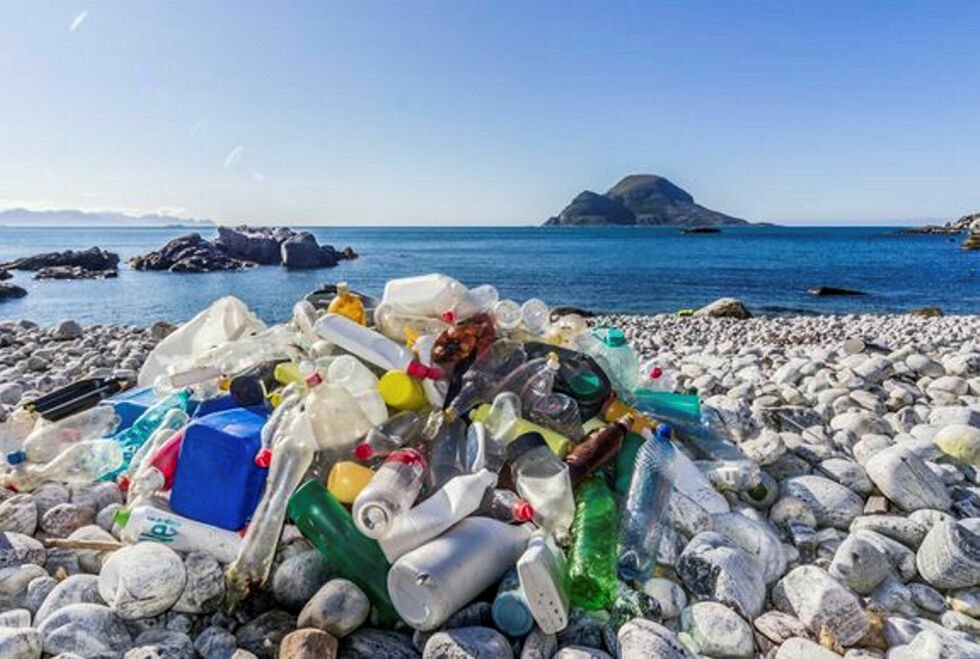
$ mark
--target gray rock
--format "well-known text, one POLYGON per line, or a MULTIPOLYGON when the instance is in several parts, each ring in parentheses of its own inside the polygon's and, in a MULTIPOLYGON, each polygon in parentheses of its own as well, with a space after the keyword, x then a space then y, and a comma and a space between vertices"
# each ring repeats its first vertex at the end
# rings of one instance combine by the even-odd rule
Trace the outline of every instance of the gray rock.
POLYGON ((138 635, 134 641, 134 648, 126 652, 123 659, 195 659, 195 648, 192 640, 187 634, 166 629, 150 629, 138 635))
POLYGON ((840 529, 847 529, 852 521, 863 512, 863 501, 855 492, 825 477, 813 475, 804 475, 785 480, 781 485, 781 490, 784 494, 798 498, 808 505, 815 515, 818 526, 829 526, 840 529))
POLYGON ((793 616, 779 611, 768 611, 753 621, 753 626, 761 635, 773 643, 778 645, 793 637, 809 638, 809 633, 805 625, 793 616))
MULTIPOLYGON (((13 628, 30 627, 32 615, 31 611, 25 608, 11 609, 0 612, 0 628, 13 628)), ((4 656, 1 652, 0 656, 4 656)))
POLYGON ((568 646, 559 650, 553 657, 553 659, 612 659, 609 654, 604 651, 595 648, 580 646, 568 646))
POLYGON ((647 580, 642 587, 643 592, 657 601, 660 607, 661 615, 665 620, 677 617, 687 605, 687 595, 679 585, 668 579, 654 577, 647 580))
POLYGON ((48 617, 64 607, 80 603, 105 604, 98 590, 98 576, 77 574, 69 576, 59 583, 52 589, 39 608, 35 617, 35 624, 40 624, 48 617))
POLYGON ((64 320, 55 328, 53 336, 55 340, 63 341, 76 339, 81 337, 83 334, 83 329, 75 320, 64 320))
POLYGON ((973 617, 980 617, 980 587, 971 587, 960 589, 950 593, 948 598, 949 604, 953 610, 962 612, 973 617))
POLYGON ((17 405, 20 401, 23 392, 23 388, 19 383, 13 382, 7 382, 9 383, 0 384, 0 403, 11 406, 17 405))
POLYGON ((50 536, 56 538, 65 538, 78 529, 89 524, 94 520, 95 512, 90 508, 81 506, 71 503, 63 503, 54 506, 45 512, 41 520, 41 528, 50 536))
POLYGON ((976 524, 969 520, 970 524, 950 521, 938 523, 929 531, 918 550, 916 560, 918 571, 923 578, 934 587, 944 589, 969 587, 980 583, 980 534, 976 524))
POLYGON ((237 646, 237 640, 232 633, 223 628, 215 626, 210 626, 203 630, 194 641, 194 646, 197 652, 205 659, 228 659, 234 652, 237 646))
POLYGON ((733 657, 752 657, 754 649, 753 635, 748 623, 731 609, 715 602, 699 602, 685 609, 681 617, 681 627, 689 636, 698 654, 710 656, 733 657))
POLYGON ((344 579, 334 579, 329 581, 309 600, 300 613, 298 619, 298 627, 314 627, 330 633, 338 638, 345 636, 356 629, 365 622, 370 612, 370 601, 354 583, 344 579))
POLYGON ((276 599, 281 605, 290 610, 298 610, 332 577, 332 570, 326 559, 319 551, 314 549, 298 553, 285 559, 275 570, 272 581, 272 588, 276 599))
POLYGON ((746 307, 741 301, 734 298, 721 298, 695 311, 695 316, 704 316, 718 318, 727 318, 746 319, 751 317, 751 314, 746 307))
POLYGON ((225 581, 224 572, 221 566, 212 555, 201 552, 192 552, 185 555, 184 562, 186 577, 184 589, 173 608, 176 612, 196 614, 214 612, 223 599, 225 594, 225 581))
POLYGON ((772 583, 779 579, 786 571, 786 558, 778 538, 768 525, 736 512, 712 516, 712 530, 734 542, 749 556, 757 561, 761 568, 765 583, 772 583))
POLYGON ((841 656, 808 639, 804 638, 795 637, 787 640, 782 644, 775 655, 775 659, 838 659, 841 656))
POLYGON ((969 407, 957 406, 943 406, 932 408, 928 418, 929 425, 940 428, 950 425, 959 424, 980 427, 980 410, 969 407))
POLYGON ((536 626, 525 639, 521 650, 520 659, 550 659, 555 653, 557 649, 557 644, 555 634, 546 634, 540 628, 536 626))
POLYGON ((919 583, 913 583, 908 585, 910 593, 915 604, 921 609, 930 613, 942 613, 946 608, 946 604, 945 599, 940 592, 928 585, 919 583))
POLYGON ((829 574, 859 594, 869 594, 892 572, 892 566, 887 555, 858 532, 848 536, 838 548, 828 570, 829 574))
POLYGON ((297 626, 295 616, 280 610, 273 610, 264 613, 243 625, 234 633, 239 647, 249 651, 263 659, 273 659, 276 655, 282 639, 297 626))
POLYGON ((506 638, 496 630, 485 627, 464 627, 436 633, 430 637, 426 644, 422 655, 424 659, 510 659, 513 655, 512 648, 506 638))
POLYGON ((24 628, 0 628, 0 657, 7 659, 41 659, 43 645, 42 636, 37 630, 28 627, 24 628))
POLYGON ((792 570, 773 588, 772 599, 778 610, 794 615, 815 634, 825 628, 838 642, 845 646, 855 644, 869 629, 869 620, 856 596, 817 566, 800 566, 792 570))
POLYGON ((39 577, 47 576, 47 572, 42 567, 32 563, 8 567, 0 569, 0 601, 6 599, 17 602, 22 600, 31 581, 39 577))
POLYGON ((818 466, 820 472, 845 487, 861 495, 868 496, 872 491, 874 486, 863 467, 855 462, 842 458, 831 458, 821 462, 818 466))
POLYGON ((889 425, 879 416, 871 412, 865 411, 858 411, 854 412, 846 412, 837 415, 831 419, 830 426, 834 431, 844 430, 852 432, 859 438, 869 434, 887 434, 890 429, 889 425))
POLYGON ((35 539, 23 534, 13 532, 3 533, 3 538, 0 538, 0 568, 22 565, 28 563, 43 565, 46 560, 46 551, 41 543, 35 539))
POLYGON ((38 629, 43 638, 43 649, 46 654, 71 653, 85 657, 104 656, 117 656, 131 646, 132 638, 123 621, 109 608, 102 605, 87 603, 80 603, 67 606, 55 612, 41 623, 38 629))
POLYGON ((636 618, 621 626, 617 635, 620 651, 619 655, 620 659, 648 659, 652 658, 663 659, 694 659, 694 655, 683 645, 674 632, 655 622, 642 618, 636 618))
POLYGON ((867 474, 886 497, 904 510, 911 511, 926 508, 945 510, 950 507, 951 502, 941 479, 914 453, 905 445, 897 445, 880 451, 866 463, 867 474))
POLYGON ((289 633, 280 644, 278 659, 335 659, 337 650, 338 640, 327 632, 311 628, 304 628, 289 633))
POLYGON ((111 503, 100 510, 95 517, 95 524, 106 531, 110 533, 115 525, 115 517, 119 511, 123 508, 122 504, 116 503, 111 503))
POLYGON ((186 575, 184 565, 179 556, 168 547, 156 543, 142 542, 114 551, 105 562, 99 576, 99 591, 103 598, 121 618, 129 620, 157 615, 169 609, 178 599, 184 590, 186 575))
POLYGON ((408 635, 392 631, 365 628, 361 628, 340 641, 338 655, 339 659, 416 659, 420 656, 412 644, 411 639, 408 635))
POLYGON ((58 578, 62 578, 66 576, 80 573, 81 570, 77 556, 73 550, 66 548, 53 548, 48 551, 45 566, 46 570, 53 576, 58 578))
POLYGON ((683 551, 676 565, 676 570, 686 587, 699 598, 713 600, 732 606, 745 617, 754 618, 760 614, 765 596, 765 584, 761 569, 755 560, 748 557, 739 546, 730 540, 714 532, 704 532, 694 537, 683 551))
POLYGON ((23 603, 32 613, 36 613, 40 608, 47 597, 59 583, 55 578, 45 575, 33 579, 28 585, 23 598, 23 603))
MULTIPOLYGON (((81 569, 86 572, 97 575, 102 569, 102 565, 111 553, 107 551, 85 550, 75 550, 81 569)), ((116 538, 107 531, 96 525, 87 525, 76 530, 69 535, 68 539, 100 542, 115 542, 116 538)))
POLYGON ((125 500, 117 484, 112 482, 101 482, 72 490, 71 503, 89 508, 96 514, 111 504, 122 504, 125 500))
POLYGON ((850 527, 851 532, 862 529, 872 530, 894 539, 913 549, 917 548, 921 543, 929 528, 914 520, 896 515, 866 515, 855 518, 850 527))
POLYGON ((69 502, 70 494, 69 490, 65 485, 58 483, 46 483, 33 491, 30 495, 37 507, 39 519, 49 510, 56 505, 69 502))

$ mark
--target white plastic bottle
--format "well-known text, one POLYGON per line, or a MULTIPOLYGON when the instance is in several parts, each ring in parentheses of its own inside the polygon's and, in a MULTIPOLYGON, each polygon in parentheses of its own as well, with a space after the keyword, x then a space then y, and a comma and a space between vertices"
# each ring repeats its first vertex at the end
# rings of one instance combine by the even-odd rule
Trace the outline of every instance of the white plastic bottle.
POLYGON ((517 562, 517 574, 528 605, 535 620, 544 633, 553 634, 565 628, 568 623, 569 607, 569 596, 566 583, 566 561, 564 555, 548 534, 538 532, 529 542, 526 550, 517 562))
POLYGON ((317 335, 356 356, 385 370, 402 370, 414 377, 422 377, 439 378, 442 374, 440 370, 423 366, 410 350, 381 334, 363 326, 341 315, 328 313, 319 319, 314 326, 317 335))
POLYGON ((391 453, 366 486, 357 496, 352 507, 352 517, 359 531, 369 537, 376 539, 386 536, 392 527, 396 518, 404 514, 414 503, 422 486, 426 468, 426 461, 417 450, 406 448, 391 453))
POLYGON ((113 472, 122 466, 125 458, 121 445, 113 439, 99 439, 79 442, 71 445, 49 462, 42 464, 26 464, 10 470, 0 475, 0 485, 22 491, 32 491, 47 481, 55 481, 74 486, 87 485, 113 472))
POLYGON ((115 520, 121 528, 120 537, 123 541, 131 543, 142 541, 150 541, 163 543, 180 552, 203 551, 215 557, 219 562, 227 564, 235 560, 242 542, 241 534, 232 531, 219 528, 180 516, 172 512, 144 503, 131 509, 122 508, 116 513, 115 520))
POLYGON ((373 426, 379 424, 388 418, 387 407, 378 389, 378 378, 362 363, 354 357, 349 355, 342 355, 333 360, 330 364, 327 374, 327 378, 330 383, 344 388, 355 398, 364 414, 373 426))
POLYGON ((437 628, 453 614, 498 580, 521 556, 533 531, 533 525, 510 525, 490 518, 470 517, 461 521, 442 535, 402 556, 390 568, 387 579, 389 595, 396 610, 403 620, 417 630, 428 631, 437 628))
POLYGON ((407 313, 438 318, 447 311, 453 311, 466 297, 467 289, 461 282, 444 274, 434 273, 426 275, 388 280, 384 289, 382 301, 403 310, 407 313))
POLYGON ((100 405, 79 412, 51 423, 39 426, 26 437, 20 450, 7 454, 7 463, 18 464, 24 461, 39 463, 46 462, 54 458, 63 450, 72 444, 89 439, 95 439, 111 435, 119 424, 121 420, 112 406, 100 405))
POLYGON ((424 544, 472 513, 479 507, 487 488, 495 486, 498 476, 488 470, 484 469, 476 473, 460 475, 451 479, 434 494, 427 499, 396 518, 387 533, 379 539, 379 543, 389 562, 393 562, 406 553, 424 544))

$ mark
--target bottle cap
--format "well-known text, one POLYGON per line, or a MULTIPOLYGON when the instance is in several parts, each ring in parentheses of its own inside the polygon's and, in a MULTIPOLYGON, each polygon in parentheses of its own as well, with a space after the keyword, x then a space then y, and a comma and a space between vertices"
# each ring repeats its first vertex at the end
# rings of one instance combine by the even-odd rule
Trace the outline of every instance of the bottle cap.
POLYGON ((655 434, 656 437, 664 441, 669 441, 671 437, 672 431, 671 427, 665 423, 660 423, 656 429, 655 434))
POLYGON ((121 527, 125 527, 130 519, 131 513, 130 509, 124 508, 120 508, 114 515, 113 520, 121 527))
POLYGON ((532 519, 534 515, 534 508, 529 502, 523 499, 519 499, 513 506, 512 511, 516 520, 521 521, 528 521, 532 519))
POLYGON ((26 451, 21 450, 8 453, 6 457, 8 463, 12 465, 16 465, 21 463, 26 460, 27 456, 26 451))
POLYGON ((271 465, 272 453, 271 449, 267 447, 262 447, 256 455, 254 461, 256 465, 262 468, 267 468, 271 465))
POLYGON ((444 322, 448 324, 455 325, 458 319, 455 310, 447 310, 440 314, 440 319, 444 322))
POLYGON ((649 377, 652 379, 659 379, 663 374, 663 369, 659 366, 654 366, 649 372, 649 377))
POLYGON ((365 442, 363 442, 355 446, 354 450, 354 454, 357 459, 361 461, 366 461, 373 457, 375 452, 371 446, 365 442))
POLYGON ((400 410, 413 410, 422 409, 428 403, 424 392, 418 381, 412 378, 403 371, 397 371, 393 370, 386 373, 378 382, 378 390, 387 405, 400 410))
POLYGON ((619 328, 600 328, 597 332, 600 339, 609 347, 620 347, 625 345, 626 341, 624 333, 619 328))
POLYGON ((441 369, 437 367, 428 367, 417 361, 412 361, 407 365, 405 372, 410 376, 422 379, 438 379, 442 377, 443 373, 441 369))
POLYGON ((336 282, 335 290, 337 296, 348 294, 349 290, 348 282, 344 281, 336 282))
POLYGON ((539 432, 533 431, 522 434, 507 445, 507 459, 512 462, 528 451, 542 446, 547 447, 547 444, 543 436, 539 432))

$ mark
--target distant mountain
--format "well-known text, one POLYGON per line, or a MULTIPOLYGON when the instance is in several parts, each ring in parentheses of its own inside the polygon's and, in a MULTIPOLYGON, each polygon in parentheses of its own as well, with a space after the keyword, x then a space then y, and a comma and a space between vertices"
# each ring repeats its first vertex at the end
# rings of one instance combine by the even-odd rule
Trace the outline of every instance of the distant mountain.
POLYGON ((646 174, 637 174, 626 177, 602 195, 589 191, 582 192, 558 215, 547 220, 546 225, 646 225, 691 226, 747 225, 752 223, 704 207, 694 202, 694 197, 664 177, 646 174))
POLYGON ((148 214, 137 216, 116 212, 90 212, 75 210, 48 210, 38 211, 20 208, 0 211, 0 226, 37 227, 73 226, 82 227, 156 227, 175 226, 201 228, 211 228, 216 225, 210 220, 189 219, 159 214, 148 214))

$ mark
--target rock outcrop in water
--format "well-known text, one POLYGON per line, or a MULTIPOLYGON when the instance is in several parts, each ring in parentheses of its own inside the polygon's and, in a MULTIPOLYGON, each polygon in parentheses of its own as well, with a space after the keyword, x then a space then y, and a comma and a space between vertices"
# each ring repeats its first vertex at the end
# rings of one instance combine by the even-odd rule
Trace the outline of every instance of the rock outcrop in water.
POLYGON ((282 265, 288 268, 315 268, 336 266, 340 260, 357 258, 357 254, 349 247, 339 252, 329 245, 319 245, 315 237, 309 232, 296 232, 286 227, 241 227, 219 227, 217 238, 210 242, 197 233, 188 234, 172 240, 159 250, 130 259, 130 264, 134 269, 194 273, 241 269, 258 265, 282 265))
POLYGON ((0 264, 0 268, 30 271, 38 271, 45 268, 58 267, 78 267, 91 271, 115 270, 119 262, 118 254, 96 247, 92 247, 88 249, 79 251, 71 250, 38 254, 14 260, 6 263, 0 264))
POLYGON ((971 231, 980 232, 980 213, 975 213, 963 216, 956 220, 947 222, 945 225, 929 225, 918 227, 912 227, 901 229, 898 233, 909 234, 927 234, 956 235, 971 231))
POLYGON ((650 225, 683 226, 747 225, 747 221, 712 210, 695 203, 693 196, 663 177, 655 175, 639 174, 626 177, 602 195, 589 191, 582 192, 558 215, 549 219, 545 225, 650 225))

